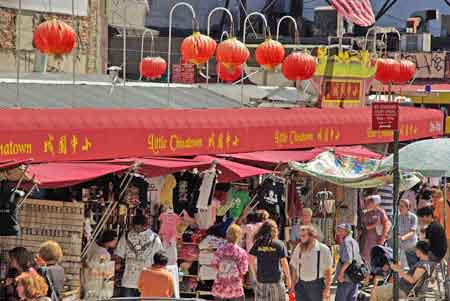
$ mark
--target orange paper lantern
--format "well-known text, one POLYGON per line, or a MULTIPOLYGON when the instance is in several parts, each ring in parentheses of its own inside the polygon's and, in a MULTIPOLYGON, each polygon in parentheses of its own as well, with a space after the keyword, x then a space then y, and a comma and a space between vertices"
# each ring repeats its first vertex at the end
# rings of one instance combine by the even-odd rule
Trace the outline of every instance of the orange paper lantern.
POLYGON ((72 27, 62 21, 55 19, 51 19, 40 24, 36 29, 34 35, 34 44, 37 49, 42 53, 52 55, 64 55, 70 53, 76 45, 76 34, 72 27))
POLYGON ((382 58, 377 60, 377 71, 376 69, 375 79, 379 81, 384 84, 388 83, 392 83, 396 82, 400 72, 400 65, 399 61, 392 59, 386 59, 382 58))
POLYGON ((257 47, 256 52, 256 61, 265 69, 272 70, 282 63, 285 55, 285 51, 283 46, 280 42, 276 41, 271 38, 269 38, 257 47))
POLYGON ((305 80, 310 78, 314 75, 316 68, 316 59, 311 55, 307 53, 298 51, 292 53, 285 58, 282 65, 282 73, 287 79, 292 81, 297 80, 305 80))
POLYGON ((189 62, 194 64, 199 65, 206 63, 214 54, 217 45, 216 41, 208 36, 204 35, 199 32, 194 32, 193 34, 183 40, 180 50, 182 55, 183 59, 189 62))
POLYGON ((219 64, 216 64, 216 69, 218 76, 221 80, 229 82, 230 81, 234 81, 240 78, 242 73, 243 68, 242 65, 233 68, 229 68, 225 66, 221 63, 217 63, 219 64))
POLYGON ((229 69, 236 68, 246 63, 250 53, 246 46, 240 41, 233 37, 222 42, 218 45, 216 53, 216 58, 218 62, 219 62, 229 69))
POLYGON ((140 63, 139 69, 142 77, 150 79, 155 79, 159 78, 165 73, 167 68, 167 64, 165 60, 163 58, 159 57, 145 57, 140 63))

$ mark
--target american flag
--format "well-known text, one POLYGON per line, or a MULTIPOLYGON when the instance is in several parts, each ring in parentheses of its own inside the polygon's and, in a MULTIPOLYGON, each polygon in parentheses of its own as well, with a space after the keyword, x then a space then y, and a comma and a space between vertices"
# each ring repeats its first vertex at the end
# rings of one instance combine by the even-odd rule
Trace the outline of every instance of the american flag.
POLYGON ((329 1, 336 10, 340 14, 348 21, 361 26, 366 27, 370 26, 375 23, 375 18, 370 0, 331 0, 329 1))

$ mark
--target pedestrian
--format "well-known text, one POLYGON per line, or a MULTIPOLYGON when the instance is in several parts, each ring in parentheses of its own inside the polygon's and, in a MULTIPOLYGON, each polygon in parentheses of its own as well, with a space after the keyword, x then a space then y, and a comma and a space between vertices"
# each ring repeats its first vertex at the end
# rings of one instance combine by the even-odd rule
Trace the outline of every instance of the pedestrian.
MULTIPOLYGON (((429 207, 425 207, 418 210, 417 213, 420 223, 425 226, 425 238, 429 245, 430 252, 429 256, 430 260, 435 262, 440 263, 445 256, 447 251, 447 242, 445 232, 443 226, 435 221, 433 215, 433 208, 429 207)), ((419 259, 413 251, 407 251, 406 254, 409 266, 411 267, 415 265, 419 259)))
POLYGON ((365 211, 362 220, 364 236, 364 240, 362 248, 362 257, 366 262, 370 262, 370 253, 372 248, 377 245, 384 245, 389 236, 388 234, 391 228, 391 224, 387 216, 385 211, 379 207, 382 198, 378 195, 372 195, 365 198, 365 211))
POLYGON ((164 251, 159 251, 154 254, 153 259, 153 263, 151 267, 147 267, 140 273, 138 285, 141 297, 162 297, 169 298, 174 297, 174 285, 172 273, 166 269, 169 260, 168 257, 164 251))
POLYGON ((17 288, 17 292, 21 300, 26 301, 50 301, 51 299, 47 296, 49 287, 48 286, 46 280, 33 269, 28 272, 24 272, 16 278, 17 288))
POLYGON ((441 190, 437 188, 433 188, 431 192, 431 203, 434 209, 433 213, 434 219, 437 222, 442 225, 444 225, 444 205, 443 194, 441 190))
POLYGON ((279 234, 277 224, 270 219, 262 224, 255 236, 255 243, 250 251, 249 266, 252 274, 257 275, 256 294, 255 301, 279 301, 286 300, 286 289, 291 290, 291 278, 287 258, 288 256, 286 247, 284 243, 277 239, 279 234), (284 275, 285 282, 282 280, 284 275))
MULTIPOLYGON (((430 251, 430 245, 425 241, 419 241, 416 245, 415 253, 419 260, 408 272, 404 272, 404 267, 399 264, 391 264, 391 269, 398 272, 400 280, 399 281, 399 298, 405 299, 414 287, 416 294, 420 293, 424 285, 425 281, 420 285, 416 286, 418 282, 425 278, 430 278, 435 264, 429 257, 430 251)), ((392 283, 380 286, 373 289, 370 301, 389 301, 393 300, 393 285, 392 283)))
POLYGON ((241 234, 241 229, 238 225, 234 224, 228 228, 226 237, 227 243, 223 245, 215 252, 212 266, 216 268, 217 274, 212 289, 212 295, 218 300, 242 300, 244 294, 243 283, 243 279, 248 270, 248 259, 247 252, 238 245, 241 234))
POLYGON ((64 281, 65 277, 64 268, 59 264, 63 257, 63 253, 62 249, 58 243, 54 241, 46 241, 41 245, 38 253, 36 257, 36 263, 38 267, 38 273, 47 281, 48 289, 48 296, 54 301, 59 301, 64 288, 64 281))
POLYGON ((32 256, 30 252, 26 248, 22 247, 17 247, 12 249, 8 252, 9 258, 9 268, 8 272, 7 277, 4 284, 5 296, 3 297, 5 301, 16 301, 20 300, 16 288, 17 288, 15 278, 22 274, 24 272, 28 271, 31 266, 32 260, 32 256))
POLYGON ((140 273, 147 267, 151 267, 153 264, 153 258, 156 252, 163 250, 162 243, 158 235, 149 228, 147 218, 141 211, 137 211, 137 213, 133 220, 133 224, 130 230, 125 232, 120 239, 116 249, 115 254, 125 262, 125 269, 121 280, 120 297, 139 297, 140 293, 138 289, 138 281, 140 273))
POLYGON ((86 299, 87 294, 97 296, 99 292, 98 289, 104 289, 104 285, 102 283, 99 288, 99 279, 102 281, 111 281, 114 275, 114 270, 112 273, 100 274, 98 269, 100 265, 110 262, 111 260, 110 250, 114 250, 117 245, 117 234, 115 231, 107 230, 101 235, 100 239, 91 246, 83 263, 82 284, 82 293, 86 299))
POLYGON ((337 240, 341 242, 339 250, 339 260, 336 271, 337 283, 338 282, 335 301, 356 301, 358 296, 358 283, 353 283, 346 273, 349 266, 354 262, 361 264, 363 263, 359 248, 358 242, 352 237, 352 226, 347 224, 339 224, 336 231, 337 240))
POLYGON ((398 219, 399 229, 399 252, 400 262, 402 266, 407 267, 408 263, 406 257, 406 252, 409 250, 414 249, 417 242, 418 223, 418 219, 416 215, 410 211, 410 204, 409 200, 405 199, 401 199, 399 205, 399 215, 398 219))
POLYGON ((307 301, 330 300, 331 275, 333 259, 329 248, 318 240, 318 234, 316 228, 310 225, 305 225, 300 228, 300 241, 294 250, 291 259, 291 266, 294 272, 294 277, 296 301, 307 301))

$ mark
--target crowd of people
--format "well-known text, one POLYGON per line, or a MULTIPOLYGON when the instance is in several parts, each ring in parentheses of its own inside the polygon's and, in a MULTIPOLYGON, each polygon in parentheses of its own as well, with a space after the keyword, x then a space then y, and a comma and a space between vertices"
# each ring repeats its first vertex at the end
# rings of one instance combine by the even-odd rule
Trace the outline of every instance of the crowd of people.
POLYGON ((47 241, 41 245, 37 254, 33 254, 23 247, 17 247, 9 251, 9 268, 6 279, 2 286, 1 300, 10 301, 16 301, 20 300, 31 301, 59 301, 64 287, 64 270, 60 264, 63 255, 62 250, 58 243, 51 241, 47 241))
MULTIPOLYGON (((256 301, 276 301, 285 300, 290 296, 297 301, 330 300, 332 283, 337 283, 336 301, 357 301, 360 287, 370 283, 375 284, 370 295, 370 301, 392 300, 392 272, 398 272, 400 279, 400 296, 405 297, 413 290, 421 290, 425 279, 430 277, 436 265, 441 262, 447 252, 447 239, 444 228, 444 203, 441 190, 435 188, 431 189, 425 188, 414 196, 409 193, 403 195, 399 203, 398 221, 399 229, 399 263, 393 262, 391 244, 392 222, 386 211, 381 205, 383 201, 379 194, 369 194, 364 199, 360 229, 348 224, 339 224, 336 228, 336 241, 339 245, 339 260, 335 263, 329 247, 321 242, 321 235, 312 223, 312 210, 303 208, 302 223, 294 240, 290 239, 291 255, 284 241, 280 240, 280 231, 277 224, 264 209, 255 212, 253 222, 246 223, 249 208, 245 209, 243 215, 227 228, 225 242, 215 252, 212 266, 216 269, 217 275, 212 288, 212 293, 217 300, 244 300, 244 279, 249 279, 253 289, 256 301), (357 278, 359 272, 366 265, 370 271, 361 279, 357 278), (374 258, 380 254, 386 254, 386 260, 374 258)), ((82 283, 87 284, 94 273, 96 263, 111 261, 111 253, 122 259, 124 268, 120 276, 121 284, 115 295, 119 297, 173 297, 175 292, 173 274, 166 269, 169 259, 158 234, 150 229, 146 215, 138 214, 129 229, 118 238, 115 231, 105 231, 89 251, 83 265, 82 283)), ((22 246, 9 251, 10 268, 5 286, 6 290, 5 300, 57 301, 64 286, 64 270, 59 264, 63 252, 57 243, 50 241, 43 244, 35 257, 22 246)), ((116 270, 104 279, 112 278, 116 270)))

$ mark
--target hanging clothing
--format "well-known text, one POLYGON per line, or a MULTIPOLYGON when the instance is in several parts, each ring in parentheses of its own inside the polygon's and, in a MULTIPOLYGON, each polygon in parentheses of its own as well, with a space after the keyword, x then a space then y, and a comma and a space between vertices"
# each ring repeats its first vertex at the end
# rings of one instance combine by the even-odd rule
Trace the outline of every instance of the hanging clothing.
POLYGON ((173 191, 174 210, 178 215, 185 209, 192 217, 194 214, 196 205, 195 201, 196 201, 195 195, 198 190, 201 183, 200 175, 190 172, 183 172, 175 174, 175 178, 177 183, 173 191))
POLYGON ((217 209, 220 205, 221 204, 217 200, 213 200, 207 209, 198 209, 197 213, 195 215, 196 224, 198 225, 199 229, 203 230, 207 230, 208 229, 215 224, 216 220, 216 215, 217 209))
POLYGON ((17 217, 16 194, 13 190, 6 189, 1 193, 0 200, 0 236, 16 236, 20 235, 20 227, 19 222, 17 217))
POLYGON ((285 199, 284 195, 285 191, 285 180, 282 178, 272 176, 265 179, 262 184, 262 188, 258 195, 258 202, 257 209, 263 209, 267 211, 271 216, 278 224, 280 228, 284 227, 286 218, 285 215, 285 199))
POLYGON ((216 168, 211 168, 202 173, 202 180, 201 185, 199 191, 199 195, 197 200, 197 204, 196 208, 199 209, 207 209, 209 204, 210 204, 214 190, 216 182, 217 172, 216 168))
POLYGON ((165 213, 161 214, 159 219, 161 223, 159 234, 162 241, 166 246, 170 244, 175 241, 176 241, 177 229, 177 225, 180 223, 181 219, 177 214, 173 213, 165 213))
POLYGON ((174 176, 170 174, 163 178, 164 179, 163 183, 161 187, 160 196, 160 203, 168 208, 173 209, 173 191, 176 186, 176 180, 174 176))
POLYGON ((164 177, 162 176, 157 176, 159 177, 147 178, 146 181, 148 184, 147 195, 149 203, 150 202, 153 204, 159 204, 160 202, 160 194, 164 179, 164 177))
POLYGON ((236 190, 232 190, 231 195, 232 202, 232 206, 230 209, 230 215, 236 220, 241 216, 244 209, 251 201, 248 191, 236 190))
POLYGON ((303 185, 298 185, 297 182, 292 181, 289 185, 288 190, 288 214, 289 218, 298 218, 302 216, 303 204, 302 197, 302 193, 304 189, 303 185))

